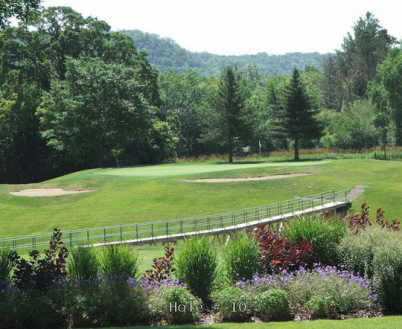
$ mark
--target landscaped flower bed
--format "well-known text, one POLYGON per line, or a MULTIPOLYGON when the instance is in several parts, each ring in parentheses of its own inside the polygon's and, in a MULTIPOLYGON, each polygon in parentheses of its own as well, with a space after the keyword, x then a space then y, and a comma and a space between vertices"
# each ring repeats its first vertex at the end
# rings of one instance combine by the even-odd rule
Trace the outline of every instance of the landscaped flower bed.
POLYGON ((197 323, 207 318, 211 321, 262 321, 328 318, 344 318, 356 316, 379 316, 384 312, 402 313, 402 237, 396 221, 388 226, 383 218, 383 212, 378 210, 375 221, 370 222, 368 208, 364 203, 360 214, 343 219, 329 215, 319 218, 300 218, 290 222, 280 234, 266 229, 262 224, 256 230, 233 236, 227 245, 215 248, 208 237, 188 239, 175 256, 173 247, 167 246, 165 257, 155 258, 153 268, 142 275, 138 271, 138 258, 125 246, 111 246, 100 249, 85 247, 69 251, 61 244, 61 233, 57 229, 43 259, 36 250, 30 253, 30 260, 26 261, 10 250, 0 251, 0 328, 51 328, 121 326, 140 324, 197 323))

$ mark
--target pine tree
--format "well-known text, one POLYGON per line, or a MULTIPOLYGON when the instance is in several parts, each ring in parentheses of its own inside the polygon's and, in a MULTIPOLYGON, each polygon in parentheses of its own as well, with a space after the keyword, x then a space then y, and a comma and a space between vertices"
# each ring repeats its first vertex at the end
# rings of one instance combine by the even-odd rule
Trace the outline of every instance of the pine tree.
POLYGON ((244 111, 244 101, 239 90, 239 86, 232 66, 228 66, 221 71, 217 94, 213 102, 214 113, 211 118, 212 124, 209 132, 221 145, 226 147, 229 155, 229 163, 233 163, 233 151, 236 140, 246 140, 250 135, 249 128, 246 115, 244 111))
POLYGON ((271 130, 272 137, 277 138, 289 138, 294 140, 294 160, 299 160, 299 144, 300 140, 308 140, 320 138, 322 135, 322 127, 315 117, 317 110, 315 110, 305 88, 302 83, 299 71, 295 68, 294 68, 291 75, 290 80, 284 91, 281 109, 276 113, 276 117, 273 122, 273 126, 271 130))

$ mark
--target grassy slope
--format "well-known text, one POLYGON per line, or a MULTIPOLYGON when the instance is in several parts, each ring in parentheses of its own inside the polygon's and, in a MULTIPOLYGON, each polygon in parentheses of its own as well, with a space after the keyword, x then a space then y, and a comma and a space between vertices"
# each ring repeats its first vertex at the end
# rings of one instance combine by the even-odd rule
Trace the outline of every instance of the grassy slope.
POLYGON ((172 219, 212 214, 252 207, 290 199, 297 195, 307 195, 332 189, 336 190, 349 189, 358 184, 369 185, 367 191, 353 203, 357 212, 361 203, 366 201, 373 210, 379 207, 385 210, 387 219, 400 218, 401 207, 400 200, 402 184, 399 178, 402 171, 402 162, 388 162, 365 159, 333 160, 298 162, 276 162, 232 164, 171 164, 131 168, 86 170, 38 184, 24 185, 0 185, 0 237, 6 237, 51 232, 52 228, 57 227, 63 230, 172 219), (19 197, 8 194, 8 192, 26 188, 37 188, 39 187, 62 187, 66 189, 93 188, 94 192, 72 195, 38 198, 19 197), (215 183, 186 182, 182 179, 201 178, 259 176, 292 172, 310 172, 314 175, 308 176, 262 181, 215 183))

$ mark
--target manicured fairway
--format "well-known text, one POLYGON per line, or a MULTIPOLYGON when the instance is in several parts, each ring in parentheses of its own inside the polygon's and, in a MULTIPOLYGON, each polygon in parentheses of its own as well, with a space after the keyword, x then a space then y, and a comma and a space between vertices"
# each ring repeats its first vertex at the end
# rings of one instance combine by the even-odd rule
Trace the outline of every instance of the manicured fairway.
POLYGON ((373 211, 380 207, 386 211, 386 219, 401 218, 402 175, 402 162, 384 161, 365 159, 349 159, 347 160, 325 160, 293 162, 271 162, 253 163, 247 162, 231 164, 223 163, 184 163, 153 166, 111 169, 95 169, 74 173, 38 184, 20 185, 0 185, 0 238, 51 232, 55 226, 63 230, 129 224, 207 215, 237 210, 276 202, 325 191, 349 189, 357 185, 369 185, 364 194, 354 201, 353 207, 358 211, 362 202, 367 202, 373 211), (61 196, 28 198, 11 195, 8 192, 29 188, 48 188, 59 187, 65 189, 93 189, 93 192, 61 196), (183 181, 187 179, 241 177, 256 177, 285 173, 308 173, 312 175, 269 180, 215 183, 183 181))

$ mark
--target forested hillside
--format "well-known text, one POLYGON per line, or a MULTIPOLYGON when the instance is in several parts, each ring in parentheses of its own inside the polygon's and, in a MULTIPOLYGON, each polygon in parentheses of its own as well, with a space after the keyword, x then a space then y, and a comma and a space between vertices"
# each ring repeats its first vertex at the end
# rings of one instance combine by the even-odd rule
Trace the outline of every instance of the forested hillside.
POLYGON ((84 16, 68 7, 52 7, 42 10, 34 7, 28 22, 17 27, 7 26, 12 10, 5 19, 0 19, 0 70, 0 183, 22 183, 39 181, 81 169, 158 163, 179 157, 197 157, 214 154, 227 154, 229 162, 236 161, 236 157, 251 154, 293 149, 297 161, 299 148, 365 149, 380 145, 402 146, 402 48, 370 12, 359 19, 345 38, 340 50, 328 55, 292 53, 280 57, 264 54, 237 56, 221 56, 204 53, 199 54, 186 51, 172 41, 136 31, 112 32, 107 22, 84 16))
POLYGON ((138 50, 146 50, 149 54, 148 59, 151 65, 160 72, 165 72, 172 70, 177 73, 186 73, 188 68, 194 69, 199 75, 206 76, 218 76, 222 68, 229 64, 245 68, 248 63, 255 63, 261 72, 267 72, 272 75, 285 75, 290 73, 295 66, 298 69, 302 70, 308 65, 321 69, 324 55, 317 52, 311 53, 302 53, 296 52, 283 55, 269 55, 266 53, 259 53, 255 55, 250 55, 228 56, 211 54, 206 52, 198 53, 188 51, 181 47, 173 40, 169 38, 162 38, 155 34, 151 34, 136 30, 122 30, 121 32, 132 37, 138 50))

